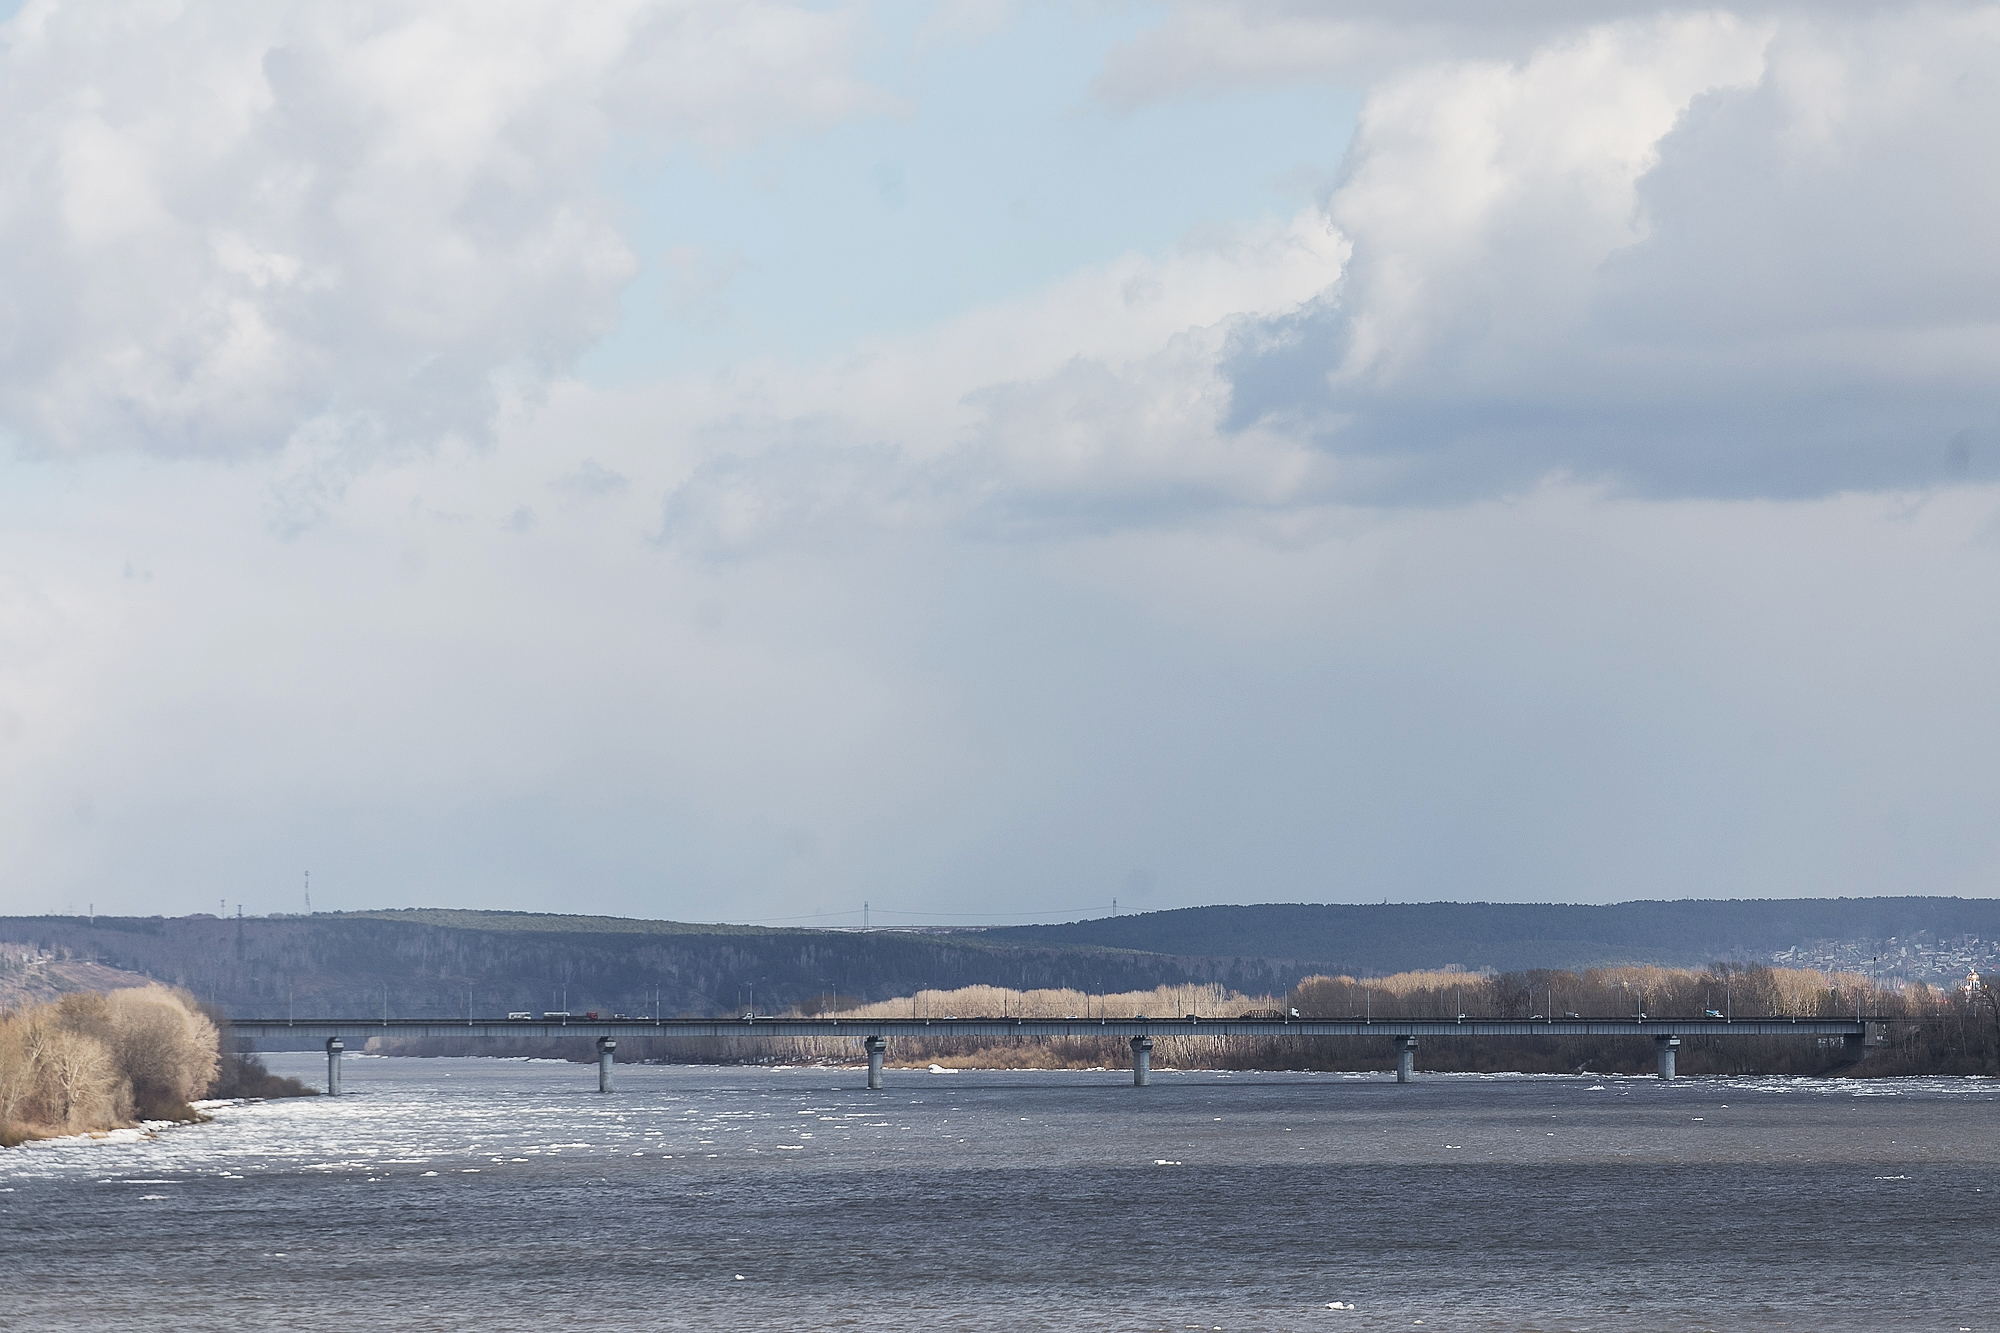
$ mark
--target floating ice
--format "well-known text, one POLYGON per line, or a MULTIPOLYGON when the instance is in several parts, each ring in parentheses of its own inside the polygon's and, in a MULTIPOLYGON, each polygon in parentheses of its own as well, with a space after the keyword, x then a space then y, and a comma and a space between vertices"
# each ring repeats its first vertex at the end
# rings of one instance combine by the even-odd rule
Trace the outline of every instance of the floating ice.
POLYGON ((940 1065, 934 1063, 929 1066, 929 1072, 933 1074, 952 1074, 959 1071, 946 1068, 940 1065))

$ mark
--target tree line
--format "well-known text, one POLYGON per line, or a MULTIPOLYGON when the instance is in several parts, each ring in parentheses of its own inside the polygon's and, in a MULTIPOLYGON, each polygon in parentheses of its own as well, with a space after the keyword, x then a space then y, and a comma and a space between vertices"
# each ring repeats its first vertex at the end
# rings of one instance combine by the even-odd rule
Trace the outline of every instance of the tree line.
MULTIPOLYGON (((1378 979, 1318 975, 1299 982, 1288 1002, 1306 1016, 1449 1019, 1457 1015, 1497 1018, 1630 1017, 1864 1017, 1884 1019, 1886 1041, 1850 1071, 1857 1076, 2000 1073, 2000 989, 1987 980, 1974 987, 1940 987, 1917 983, 1881 986, 1862 974, 1719 963, 1706 968, 1623 967, 1579 970, 1536 969, 1499 973, 1414 972, 1378 979)), ((1474 1071, 1646 1073, 1655 1059, 1650 1041, 1633 1037, 1425 1039, 1419 1061, 1426 1069, 1474 1071)), ((1843 1068, 1852 1057, 1834 1040, 1823 1046, 1813 1038, 1685 1037, 1678 1058, 1679 1072, 1690 1074, 1820 1074, 1843 1068)), ((1370 1067, 1388 1067, 1394 1062, 1385 1038, 1370 1067)))
MULTIPOLYGON (((1022 990, 985 986, 926 991, 875 1003, 804 1001, 792 1013, 852 1017, 994 1017, 1277 1016, 1293 1009, 1302 1017, 1375 1019, 1586 1017, 1839 1017, 1857 1014, 1884 1020, 1887 1043, 1857 1062, 1838 1038, 1684 1037, 1678 1063, 1682 1074, 1850 1074, 1861 1078, 1926 1074, 2000 1074, 2000 989, 1873 985, 1864 975, 1719 964, 1707 969, 1625 968, 1478 973, 1427 971, 1372 978, 1312 975, 1282 994, 1248 995, 1207 983, 1103 994, 1071 989, 1022 990)), ((1425 1038, 1419 1043, 1419 1067, 1439 1072, 1650 1073, 1656 1065, 1653 1042, 1643 1037, 1425 1038)), ((1376 1038, 1158 1036, 1152 1056, 1156 1068, 1386 1070, 1395 1067, 1391 1030, 1376 1038)), ((890 1038, 890 1066, 1081 1069, 1123 1066, 1130 1058, 1125 1038, 927 1036, 890 1038)), ((852 1040, 748 1037, 624 1039, 619 1044, 619 1060, 679 1063, 848 1063, 858 1057, 852 1040)), ((421 1055, 530 1055, 587 1060, 596 1058, 589 1039, 491 1041, 435 1038, 369 1043, 383 1053, 421 1055)))

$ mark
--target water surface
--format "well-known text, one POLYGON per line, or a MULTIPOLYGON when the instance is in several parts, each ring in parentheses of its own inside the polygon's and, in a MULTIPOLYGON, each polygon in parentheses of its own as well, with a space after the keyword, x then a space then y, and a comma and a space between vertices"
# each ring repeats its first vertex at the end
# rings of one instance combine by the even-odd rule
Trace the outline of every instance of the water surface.
MULTIPOLYGON (((594 1065, 467 1059, 349 1058, 346 1097, 222 1107, 215 1122, 132 1143, 47 1143, 0 1155, 0 1327, 30 1329, 637 1329, 1604 1330, 1992 1328, 1999 1305, 2000 1089, 1992 1080, 1655 1079, 1430 1075, 1404 1087, 1378 1075, 1161 1073, 1142 1091, 1123 1072, 899 1073, 871 1094, 858 1070, 620 1067, 617 1093, 597 1095, 594 1065)), ((273 1069, 318 1078, 317 1056, 273 1055, 273 1069)))

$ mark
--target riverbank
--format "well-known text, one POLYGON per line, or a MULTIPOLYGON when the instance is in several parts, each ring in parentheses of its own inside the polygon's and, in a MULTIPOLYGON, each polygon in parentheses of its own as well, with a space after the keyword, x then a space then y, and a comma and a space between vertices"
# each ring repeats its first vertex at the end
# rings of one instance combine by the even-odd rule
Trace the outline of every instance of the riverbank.
POLYGON ((0 1012, 0 1148, 37 1140, 143 1132, 147 1126, 198 1123, 207 1118, 203 1106, 209 1099, 317 1095, 300 1081, 271 1074, 258 1059, 228 1052, 221 1025, 184 992, 154 983, 102 992, 81 992, 0 1012))

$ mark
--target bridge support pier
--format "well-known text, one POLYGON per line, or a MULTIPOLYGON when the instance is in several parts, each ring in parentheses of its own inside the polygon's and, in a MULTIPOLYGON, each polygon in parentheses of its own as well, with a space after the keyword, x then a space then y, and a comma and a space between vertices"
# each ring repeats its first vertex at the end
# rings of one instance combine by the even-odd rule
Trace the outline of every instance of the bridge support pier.
POLYGON ((613 1069, 616 1040, 606 1037, 596 1038, 596 1046, 599 1064, 599 1093, 609 1093, 613 1092, 613 1069))
POLYGON ((330 1096, 337 1096, 341 1094, 341 1054, 345 1047, 340 1037, 332 1037, 327 1040, 325 1046, 328 1064, 326 1093, 330 1096))
POLYGON ((864 1041, 868 1064, 867 1087, 872 1090, 880 1090, 883 1085, 883 1065, 886 1040, 879 1036, 869 1036, 864 1041))
POLYGON ((1136 1037, 1129 1039, 1135 1088, 1148 1086, 1150 1071, 1150 1054, 1154 1044, 1150 1037, 1136 1037))
POLYGON ((1676 1053, 1681 1044, 1680 1037, 1662 1036, 1654 1038, 1658 1060, 1658 1076, 1663 1080, 1673 1080, 1676 1076, 1676 1053))
POLYGON ((1397 1036, 1392 1039, 1396 1054, 1396 1079, 1399 1084, 1412 1082, 1414 1069, 1414 1053, 1417 1043, 1417 1038, 1409 1036, 1397 1036))

